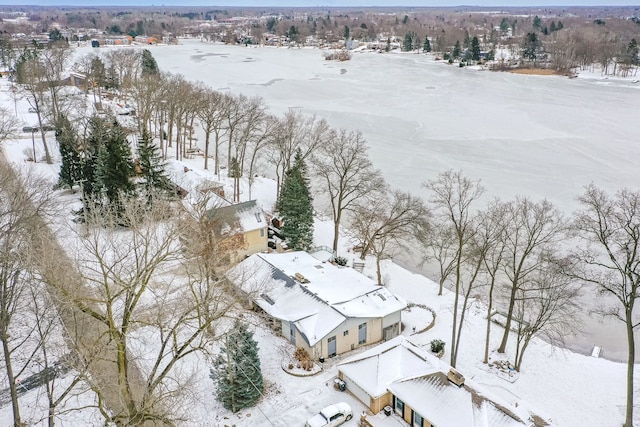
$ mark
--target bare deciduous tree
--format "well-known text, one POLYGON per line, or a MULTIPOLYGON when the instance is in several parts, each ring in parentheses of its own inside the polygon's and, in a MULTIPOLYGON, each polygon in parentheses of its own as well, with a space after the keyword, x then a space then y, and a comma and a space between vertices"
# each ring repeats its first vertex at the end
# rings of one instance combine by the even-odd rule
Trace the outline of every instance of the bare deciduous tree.
POLYGON ((487 279, 488 284, 487 319, 484 355, 483 362, 488 364, 491 327, 491 319, 493 312, 494 293, 502 263, 502 259, 504 255, 506 240, 505 236, 506 228, 506 204, 496 200, 489 205, 486 209, 479 214, 477 233, 477 239, 487 245, 487 249, 483 257, 484 269, 484 274, 487 279))
POLYGON ((317 120, 315 116, 308 117, 296 112, 290 111, 279 122, 279 126, 275 130, 271 142, 272 148, 272 160, 276 170, 278 198, 285 173, 291 168, 295 154, 300 150, 302 160, 306 160, 317 148, 327 143, 330 133, 330 128, 324 119, 317 120))
POLYGON ((579 327, 575 320, 578 309, 577 301, 579 294, 577 286, 571 282, 567 275, 563 274, 554 260, 544 260, 536 271, 519 287, 517 291, 513 317, 516 322, 516 350, 514 358, 514 367, 517 371, 521 370, 522 362, 525 352, 533 337, 542 336, 549 342, 556 345, 564 342, 565 337, 575 333, 579 327))
POLYGON ((518 292, 534 274, 544 267, 544 262, 556 250, 552 247, 561 238, 561 234, 565 229, 565 224, 559 211, 547 200, 536 203, 525 197, 519 197, 508 205, 507 217, 508 227, 505 234, 506 241, 502 270, 507 279, 507 285, 505 290, 507 295, 507 311, 503 336, 498 352, 505 353, 518 292))
POLYGON ((362 204, 367 200, 372 200, 375 196, 375 192, 385 191, 385 184, 380 171, 376 170, 367 155, 367 145, 360 132, 349 132, 345 130, 340 130, 331 134, 327 143, 322 145, 319 149, 319 154, 313 157, 313 170, 322 182, 320 191, 328 194, 334 226, 333 251, 337 251, 341 220, 344 212, 353 210, 356 203, 362 204))
MULTIPOLYGON (((79 236, 81 245, 78 255, 84 279, 91 284, 94 294, 93 299, 77 298, 72 301, 79 309, 101 323, 114 346, 112 357, 115 361, 117 377, 113 379, 123 405, 122 411, 117 413, 102 410, 109 421, 121 425, 138 425, 147 421, 173 424, 186 414, 176 414, 175 410, 189 378, 174 368, 186 357, 196 352, 207 352, 212 340, 217 339, 214 326, 216 321, 226 314, 232 303, 226 283, 197 266, 193 267, 195 260, 184 255, 181 225, 184 219, 167 204, 159 202, 143 211, 136 200, 123 203, 119 213, 95 205, 87 211, 85 233, 79 236), (187 272, 187 279, 179 284, 173 273, 176 268, 187 272), (139 353, 141 345, 144 349, 144 370, 131 369, 143 355, 139 353), (124 221, 127 225, 126 231, 116 227, 124 221), (137 356, 133 347, 139 347, 137 356)), ((96 386, 96 392, 100 395, 103 391, 96 386)))
POLYGON ((253 148, 253 152, 256 156, 263 146, 267 135, 263 132, 268 118, 267 109, 263 99, 259 97, 245 98, 242 97, 237 99, 240 104, 240 109, 243 113, 238 122, 233 128, 229 128, 230 132, 230 142, 233 147, 233 157, 238 165, 236 174, 234 172, 234 201, 240 201, 240 189, 239 180, 243 176, 245 168, 245 159, 249 149, 253 148))
POLYGON ((7 138, 14 136, 18 129, 19 121, 15 115, 14 115, 8 110, 6 108, 0 107, 0 143, 4 142, 7 138))
POLYGON ((214 135, 214 173, 219 176, 220 170, 220 163, 219 148, 226 130, 224 126, 228 108, 232 99, 229 95, 223 94, 210 88, 206 88, 201 93, 199 105, 197 112, 202 127, 205 133, 205 142, 204 169, 208 169, 208 160, 210 149, 210 139, 212 132, 214 135))
POLYGON ((603 315, 612 316, 625 324, 627 335, 628 351, 627 370, 625 427, 633 427, 634 387, 635 339, 634 330, 640 325, 640 321, 634 311, 637 300, 640 296, 640 192, 622 189, 613 197, 591 184, 579 198, 582 208, 575 216, 573 228, 578 238, 587 246, 583 249, 576 250, 572 255, 575 267, 569 271, 572 276, 595 288, 602 295, 617 302, 615 306, 606 306, 600 310, 603 315))
POLYGON ((9 385, 13 414, 14 425, 20 427, 24 425, 21 418, 18 398, 17 379, 29 368, 35 354, 44 343, 37 338, 37 331, 32 321, 31 310, 29 306, 28 290, 35 270, 34 265, 31 261, 30 234, 37 227, 40 216, 45 213, 50 203, 50 194, 43 180, 32 175, 27 178, 18 177, 4 160, 0 158, 0 342, 2 346, 2 357, 9 385))
POLYGON ((134 101, 136 112, 136 116, 138 123, 139 133, 146 129, 150 132, 152 123, 154 111, 158 108, 157 102, 166 78, 166 76, 161 74, 159 75, 154 74, 141 77, 133 81, 131 87, 131 95, 134 101))
POLYGON ((66 72, 73 53, 73 52, 66 43, 57 43, 45 49, 41 50, 40 58, 43 68, 45 79, 49 92, 50 117, 47 117, 51 123, 55 122, 59 114, 66 113, 66 109, 60 96, 60 93, 63 87, 62 83, 63 77, 66 72))
POLYGON ((31 107, 35 109, 38 120, 38 124, 45 153, 46 162, 49 164, 53 163, 48 146, 44 129, 44 120, 46 101, 45 94, 48 85, 46 74, 46 69, 39 57, 39 52, 34 49, 26 49, 19 58, 16 68, 16 78, 21 90, 31 107))
MULTIPOLYGON (((451 344, 451 365, 455 367, 457 350, 456 345, 457 341, 456 337, 457 331, 459 298, 464 279, 464 263, 465 251, 475 233, 475 227, 473 223, 471 206, 485 191, 478 181, 473 181, 463 176, 462 172, 449 170, 440 174, 437 179, 428 182, 424 184, 432 193, 431 201, 436 208, 435 222, 434 227, 441 227, 445 229, 450 229, 455 240, 452 247, 455 251, 450 251, 455 260, 455 267, 452 272, 455 276, 454 284, 455 288, 452 335, 451 344)), ((471 282, 466 285, 471 287, 471 282)))
POLYGON ((124 96, 126 95, 133 82, 141 72, 141 52, 135 49, 131 49, 119 48, 120 49, 109 50, 106 55, 106 59, 108 66, 117 72, 120 87, 124 96))
POLYGON ((399 247, 408 247, 414 240, 414 236, 428 226, 429 212, 422 200, 408 193, 397 190, 381 194, 377 199, 369 201, 354 206, 351 223, 353 237, 360 241, 362 249, 361 258, 364 259, 367 253, 371 252, 376 257, 377 281, 382 286, 381 262, 383 258, 392 256, 399 247))

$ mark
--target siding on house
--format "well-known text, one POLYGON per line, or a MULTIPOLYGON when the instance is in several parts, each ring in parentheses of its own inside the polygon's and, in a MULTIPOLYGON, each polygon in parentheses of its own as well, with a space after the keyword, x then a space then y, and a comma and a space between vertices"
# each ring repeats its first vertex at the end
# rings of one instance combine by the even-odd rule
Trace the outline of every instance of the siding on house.
POLYGON ((383 325, 392 327, 396 334, 400 329, 400 311, 407 306, 404 300, 392 294, 388 289, 374 284, 372 280, 350 268, 341 268, 314 258, 306 252, 291 252, 280 254, 256 253, 227 273, 229 280, 237 285, 246 295, 252 295, 255 303, 269 315, 281 322, 280 329, 283 336, 291 341, 291 324, 296 328, 295 345, 308 350, 313 359, 329 358, 329 345, 335 345, 335 354, 338 355, 359 347, 375 343, 383 339, 383 325), (365 331, 362 324, 366 325, 366 334, 362 335, 365 331))

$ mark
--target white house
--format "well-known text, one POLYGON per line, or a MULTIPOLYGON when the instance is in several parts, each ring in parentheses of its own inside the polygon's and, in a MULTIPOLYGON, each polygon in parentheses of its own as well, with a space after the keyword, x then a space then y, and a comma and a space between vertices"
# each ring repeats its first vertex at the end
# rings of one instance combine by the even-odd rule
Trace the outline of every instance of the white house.
POLYGON ((406 302, 352 268, 337 266, 317 259, 305 252, 290 252, 286 253, 254 254, 242 262, 227 274, 228 279, 245 293, 253 303, 270 316, 276 329, 296 346, 306 349, 312 358, 318 359, 334 356, 364 345, 390 339, 400 334, 401 311, 406 307, 406 302))
MULTIPOLYGON (((509 404, 461 375, 445 362, 417 346, 403 336, 399 336, 353 357, 338 365, 339 376, 346 384, 346 389, 365 404, 375 415, 386 407, 390 408, 393 416, 413 427, 528 427, 534 425, 527 411, 509 404)), ((377 427, 375 416, 367 420, 368 425, 377 427)))

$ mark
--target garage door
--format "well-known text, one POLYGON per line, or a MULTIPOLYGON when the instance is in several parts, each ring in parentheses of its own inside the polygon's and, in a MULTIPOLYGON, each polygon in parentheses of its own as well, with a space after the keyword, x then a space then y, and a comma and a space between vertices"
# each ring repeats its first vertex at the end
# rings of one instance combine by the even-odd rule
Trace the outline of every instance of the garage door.
POLYGON ((345 381, 347 391, 354 395, 356 397, 363 403, 368 407, 370 406, 370 396, 361 388, 356 384, 347 376, 343 376, 343 380, 345 381))

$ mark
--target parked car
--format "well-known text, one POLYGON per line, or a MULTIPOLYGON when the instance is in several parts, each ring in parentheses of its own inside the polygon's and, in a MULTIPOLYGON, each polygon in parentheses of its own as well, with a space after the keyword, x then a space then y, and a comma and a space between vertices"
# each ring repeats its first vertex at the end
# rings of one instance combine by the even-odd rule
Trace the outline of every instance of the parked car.
POLYGON ((29 113, 37 113, 37 109, 33 107, 30 107, 28 110, 29 113))
POLYGON ((320 411, 320 413, 309 419, 304 426, 309 427, 332 427, 341 425, 346 422, 352 419, 352 411, 350 405, 344 402, 340 402, 326 407, 320 411))
POLYGON ((35 132, 39 131, 39 127, 35 126, 24 126, 22 129, 22 131, 26 133, 35 132))
POLYGON ((46 124, 42 126, 42 127, 45 132, 55 131, 55 126, 47 124, 46 124))

